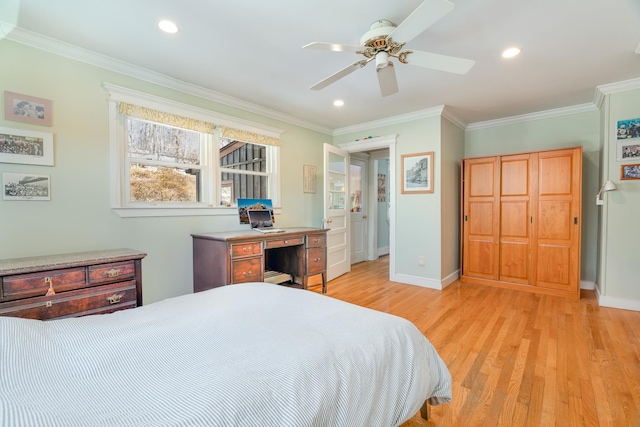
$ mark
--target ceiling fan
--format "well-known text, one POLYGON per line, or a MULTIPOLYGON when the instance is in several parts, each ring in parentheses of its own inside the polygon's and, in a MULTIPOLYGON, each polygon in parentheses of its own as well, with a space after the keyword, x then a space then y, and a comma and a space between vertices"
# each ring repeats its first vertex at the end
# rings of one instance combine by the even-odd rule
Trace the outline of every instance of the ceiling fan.
POLYGON ((447 0, 426 0, 411 13, 398 27, 389 20, 378 20, 371 25, 369 30, 361 37, 361 46, 316 42, 305 45, 302 49, 308 49, 355 52, 366 57, 350 65, 310 87, 313 91, 322 89, 375 60, 376 70, 381 92, 383 97, 399 92, 393 64, 390 60, 391 57, 397 58, 401 63, 465 75, 474 65, 476 61, 432 53, 410 50, 404 50, 404 45, 424 31, 430 26, 454 9, 454 4, 447 0))

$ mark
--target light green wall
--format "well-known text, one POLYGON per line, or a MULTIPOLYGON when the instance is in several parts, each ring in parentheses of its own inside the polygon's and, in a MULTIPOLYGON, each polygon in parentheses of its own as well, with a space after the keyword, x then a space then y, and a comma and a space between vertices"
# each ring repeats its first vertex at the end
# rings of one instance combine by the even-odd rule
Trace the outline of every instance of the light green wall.
POLYGON ((608 132, 604 135, 606 152, 602 183, 611 180, 616 184, 617 190, 606 194, 602 214, 604 222, 602 250, 605 255, 604 261, 605 265, 604 276, 601 276, 600 293, 608 297, 640 301, 640 252, 639 248, 640 236, 640 180, 620 180, 620 169, 622 164, 640 164, 640 159, 629 159, 625 161, 617 161, 616 156, 617 141, 616 137, 617 121, 640 117, 640 89, 609 95, 609 102, 604 104, 608 111, 604 111, 608 125, 608 132))
POLYGON ((53 100, 53 127, 45 127, 0 119, 0 126, 54 133, 55 167, 0 163, 0 172, 51 174, 52 194, 51 201, 0 201, 0 259, 122 247, 127 247, 145 252, 149 255, 143 260, 143 296, 145 304, 169 297, 192 292, 192 251, 190 234, 239 228, 237 216, 233 210, 226 216, 204 216, 157 218, 121 218, 110 209, 108 123, 106 93, 101 84, 106 82, 285 130, 281 138, 282 213, 276 218, 279 226, 320 226, 322 217, 322 193, 310 194, 302 193, 302 164, 316 165, 318 171, 322 170, 322 144, 331 142, 330 136, 166 88, 144 81, 2 39, 0 43, 0 89, 53 100))
POLYGON ((464 148, 465 132, 448 120, 442 118, 442 139, 440 168, 441 172, 437 178, 441 184, 441 196, 442 200, 441 207, 441 250, 442 256, 441 279, 445 279, 450 274, 459 271, 460 265, 460 161, 464 156, 464 148))
POLYGON ((507 125, 467 131, 465 138, 465 157, 475 157, 581 146, 583 150, 583 161, 582 190, 583 194, 582 213, 581 260, 581 280, 593 283, 596 279, 597 253, 598 238, 597 234, 598 220, 598 213, 595 203, 595 197, 599 190, 599 168, 601 145, 599 112, 595 109, 592 111, 507 125))
POLYGON ((382 136, 397 133, 396 158, 389 161, 395 161, 396 173, 396 189, 390 189, 392 198, 395 197, 396 245, 395 261, 397 274, 439 281, 442 276, 441 267, 441 231, 440 226, 441 198, 441 184, 439 179, 441 146, 441 129, 440 116, 435 116, 409 122, 370 129, 365 132, 345 134, 334 138, 334 144, 353 141, 368 136, 382 136), (401 194, 401 155, 434 151, 435 181, 433 194, 401 194), (418 266, 418 256, 425 256, 425 267, 418 266))
POLYGON ((377 249, 386 248, 388 249, 390 244, 389 235, 390 230, 389 223, 387 220, 388 213, 389 191, 388 185, 389 179, 389 170, 388 166, 389 162, 388 158, 383 159, 378 159, 378 173, 386 175, 386 183, 387 181, 385 201, 381 202, 377 202, 378 209, 377 210, 377 249))

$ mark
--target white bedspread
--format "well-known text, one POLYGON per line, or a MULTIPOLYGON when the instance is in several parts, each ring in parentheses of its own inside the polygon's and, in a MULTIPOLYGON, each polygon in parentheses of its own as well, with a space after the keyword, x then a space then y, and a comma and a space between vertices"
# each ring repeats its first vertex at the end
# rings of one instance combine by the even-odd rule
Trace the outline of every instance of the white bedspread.
POLYGON ((311 292, 262 283, 221 287, 214 290, 170 299, 138 308, 109 314, 45 322, 0 316, 0 425, 5 426, 304 426, 387 427, 400 424, 413 416, 428 397, 433 405, 451 401, 451 376, 432 346, 414 325, 404 319, 353 305, 311 292))

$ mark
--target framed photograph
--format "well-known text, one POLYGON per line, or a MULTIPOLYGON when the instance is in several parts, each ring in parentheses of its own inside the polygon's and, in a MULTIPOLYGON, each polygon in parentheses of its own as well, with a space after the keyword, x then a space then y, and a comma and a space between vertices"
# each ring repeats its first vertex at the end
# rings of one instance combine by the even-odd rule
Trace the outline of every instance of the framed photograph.
POLYGON ((45 126, 52 126, 52 101, 44 99, 6 91, 4 92, 5 102, 5 119, 15 121, 23 122, 45 126))
POLYGON ((3 200, 50 200, 51 184, 50 175, 42 175, 18 173, 2 173, 3 187, 3 200))
POLYGON ((424 153, 409 154, 401 156, 401 164, 402 184, 401 193, 406 194, 411 194, 434 193, 434 174, 433 167, 434 152, 422 152, 424 153))
POLYGON ((636 158, 640 159, 640 140, 628 140, 617 143, 616 156, 617 161, 623 161, 627 159, 636 158))
POLYGON ((0 163, 12 163, 49 166, 54 166, 53 139, 53 134, 25 130, 0 127, 0 163))
POLYGON ((620 180, 640 180, 640 164, 631 164, 627 165, 621 165, 621 175, 620 180))
POLYGON ((304 164, 303 167, 303 193, 316 193, 316 167, 312 165, 308 165, 304 164))

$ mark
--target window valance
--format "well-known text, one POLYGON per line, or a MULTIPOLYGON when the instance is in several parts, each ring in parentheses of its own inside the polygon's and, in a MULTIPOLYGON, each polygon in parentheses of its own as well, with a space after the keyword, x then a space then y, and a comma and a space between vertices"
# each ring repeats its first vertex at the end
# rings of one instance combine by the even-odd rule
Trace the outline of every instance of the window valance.
POLYGON ((256 133, 223 126, 218 126, 222 137, 225 138, 252 143, 264 145, 276 146, 280 146, 280 142, 278 138, 262 135, 256 133))
POLYGON ((123 102, 119 102, 119 112, 124 115, 131 116, 141 119, 163 124, 191 130, 204 133, 212 133, 215 127, 212 123, 177 115, 123 102))

